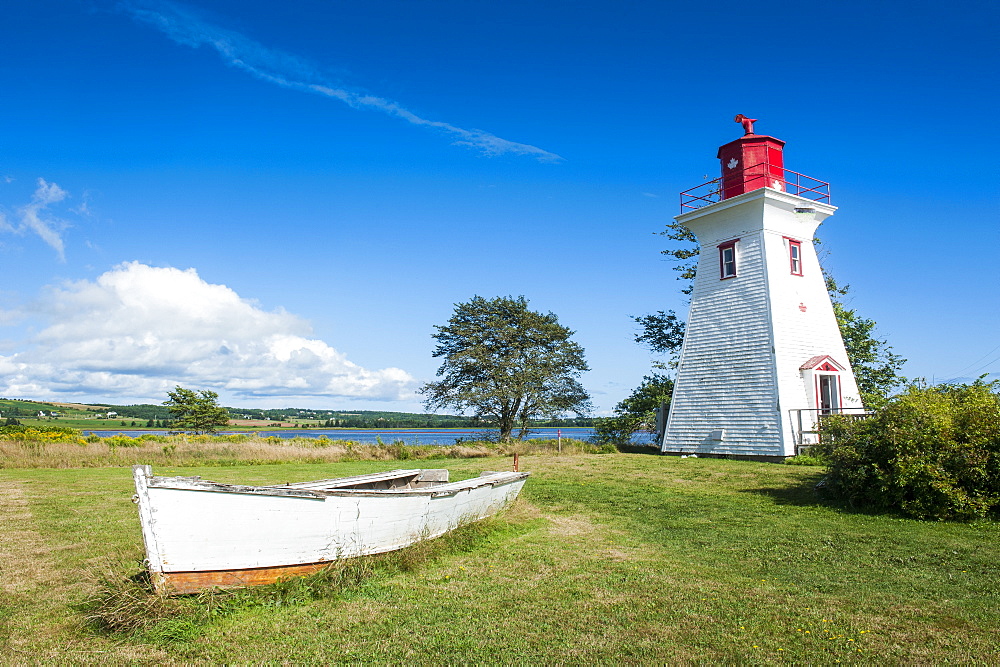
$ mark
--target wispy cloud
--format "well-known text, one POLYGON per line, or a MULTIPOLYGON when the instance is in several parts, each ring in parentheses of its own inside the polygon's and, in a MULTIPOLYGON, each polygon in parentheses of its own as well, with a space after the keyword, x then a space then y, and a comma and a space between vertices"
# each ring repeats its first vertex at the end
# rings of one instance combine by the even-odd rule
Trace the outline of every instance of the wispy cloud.
POLYGON ((61 261, 65 261, 65 253, 64 242, 61 234, 66 226, 65 222, 52 216, 48 209, 51 205, 62 202, 69 194, 54 183, 49 183, 39 177, 31 202, 17 209, 16 222, 9 219, 0 211, 0 231, 21 234, 29 231, 35 234, 56 251, 61 261))
POLYGON ((124 11, 137 20, 157 28, 177 43, 194 48, 205 46, 214 49, 224 62, 246 72, 259 79, 282 87, 320 95, 338 100, 354 108, 379 111, 413 124, 434 129, 455 138, 455 144, 471 147, 487 155, 513 154, 530 156, 542 162, 557 162, 563 160, 559 155, 531 145, 507 140, 482 130, 462 128, 446 122, 431 120, 418 116, 394 101, 338 85, 326 79, 316 66, 297 56, 266 47, 242 34, 207 22, 190 8, 164 0, 127 0, 120 5, 124 11))

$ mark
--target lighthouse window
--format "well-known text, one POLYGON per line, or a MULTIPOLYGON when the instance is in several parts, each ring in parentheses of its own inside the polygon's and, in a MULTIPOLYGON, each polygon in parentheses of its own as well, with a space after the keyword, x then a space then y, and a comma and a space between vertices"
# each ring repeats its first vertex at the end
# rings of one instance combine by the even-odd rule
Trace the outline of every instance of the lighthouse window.
POLYGON ((718 245, 720 256, 720 279, 734 278, 737 274, 735 248, 736 240, 718 245))
POLYGON ((801 242, 789 239, 789 255, 791 274, 800 276, 803 275, 802 269, 801 252, 801 242))

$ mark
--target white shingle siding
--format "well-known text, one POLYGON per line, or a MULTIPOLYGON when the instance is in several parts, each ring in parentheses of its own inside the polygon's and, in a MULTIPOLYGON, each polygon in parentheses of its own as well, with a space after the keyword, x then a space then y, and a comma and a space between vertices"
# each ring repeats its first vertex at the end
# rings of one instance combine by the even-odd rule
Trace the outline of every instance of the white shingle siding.
POLYGON ((671 409, 662 451, 769 456, 786 456, 795 453, 789 410, 815 407, 813 387, 807 387, 800 366, 815 355, 829 355, 848 368, 840 374, 844 406, 862 407, 811 240, 818 224, 837 209, 771 189, 759 189, 678 217, 698 237, 701 252, 671 409), (737 277, 720 280, 718 245, 737 238, 737 277), (803 276, 791 275, 786 236, 801 242, 803 276), (813 212, 794 212, 797 207, 813 212))

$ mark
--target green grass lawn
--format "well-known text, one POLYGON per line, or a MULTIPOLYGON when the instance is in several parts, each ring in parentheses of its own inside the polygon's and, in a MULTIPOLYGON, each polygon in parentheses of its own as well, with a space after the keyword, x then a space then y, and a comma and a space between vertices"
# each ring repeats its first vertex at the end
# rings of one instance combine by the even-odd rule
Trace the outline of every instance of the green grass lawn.
MULTIPOLYGON (((358 662, 680 662, 998 662, 1000 654, 1000 524, 945 524, 858 513, 817 501, 811 489, 822 474, 818 468, 703 459, 614 454, 522 457, 522 468, 533 472, 515 508, 476 536, 407 571, 383 571, 333 597, 290 603, 267 597, 180 633, 154 629, 133 635, 101 635, 88 628, 78 604, 97 588, 98 570, 109 563, 137 573, 141 541, 129 469, 0 470, 0 653, 7 661, 358 662)), ((383 462, 184 468, 177 473, 227 482, 285 482, 417 466, 412 462, 383 462)), ((454 479, 509 465, 509 459, 468 459, 426 462, 452 469, 454 479)))

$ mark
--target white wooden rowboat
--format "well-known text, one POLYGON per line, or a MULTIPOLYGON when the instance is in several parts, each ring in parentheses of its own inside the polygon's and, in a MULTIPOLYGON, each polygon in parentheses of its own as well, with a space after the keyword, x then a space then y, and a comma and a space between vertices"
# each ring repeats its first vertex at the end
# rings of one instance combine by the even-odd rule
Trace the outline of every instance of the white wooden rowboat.
POLYGON ((437 537, 461 525, 488 517, 510 504, 517 497, 529 472, 484 472, 480 477, 449 484, 447 469, 401 470, 343 478, 269 486, 244 486, 209 482, 197 477, 153 477, 150 465, 135 465, 133 471, 146 556, 154 585, 159 592, 190 593, 216 587, 235 587, 271 583, 279 579, 317 571, 334 560, 397 550, 424 539, 437 537))

